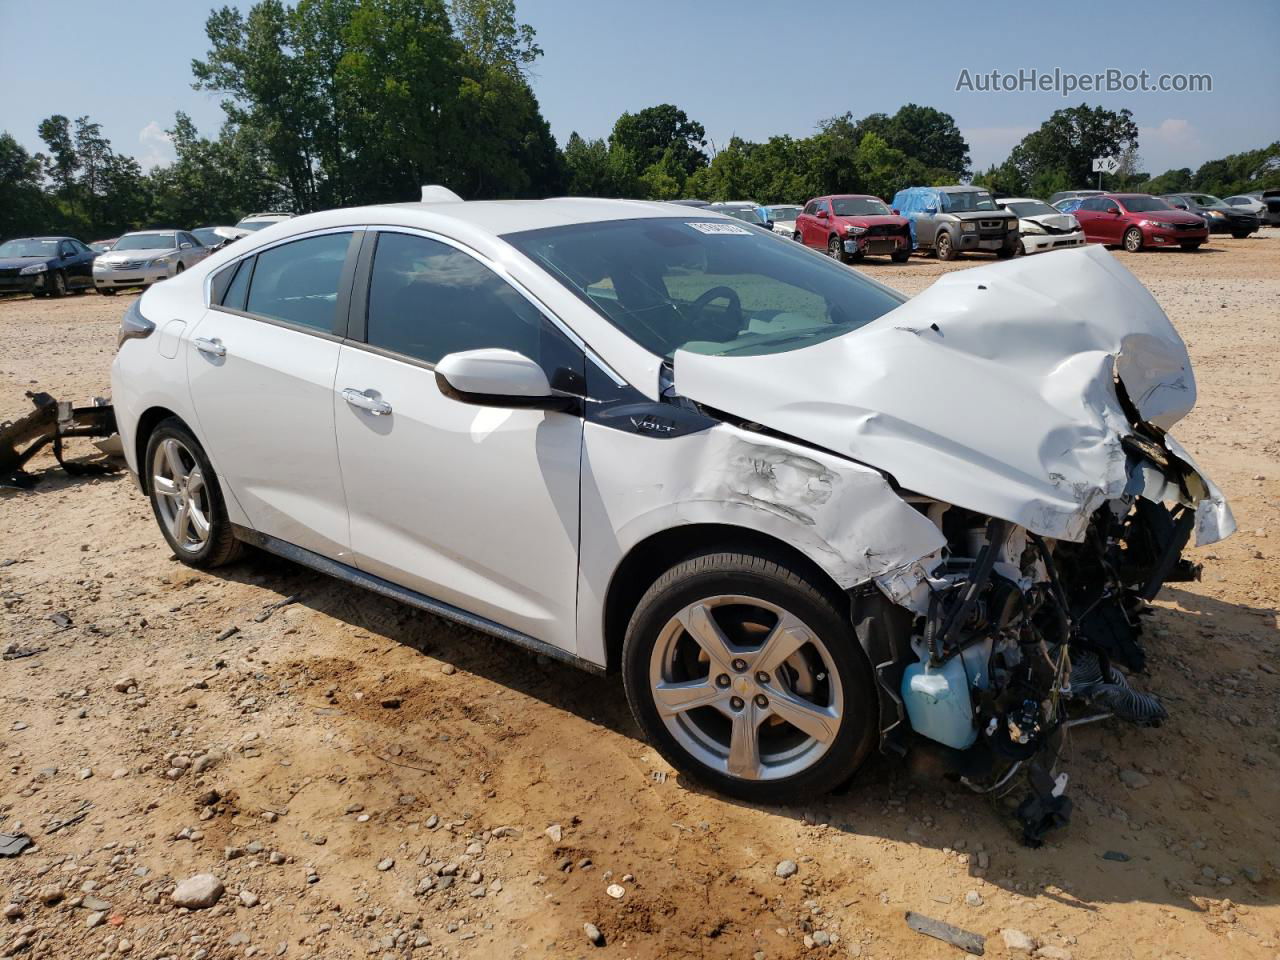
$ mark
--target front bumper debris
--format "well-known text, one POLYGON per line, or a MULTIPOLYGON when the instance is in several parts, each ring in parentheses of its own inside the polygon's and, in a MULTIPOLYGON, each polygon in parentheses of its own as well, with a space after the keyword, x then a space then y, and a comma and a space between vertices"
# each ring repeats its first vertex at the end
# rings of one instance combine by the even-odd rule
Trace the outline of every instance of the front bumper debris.
POLYGON ((117 433, 114 408, 102 398, 96 398, 90 406, 75 407, 69 402, 57 400, 49 394, 27 392, 36 409, 14 422, 0 423, 0 483, 22 486, 30 485, 32 479, 24 470, 25 464, 41 449, 51 443, 58 463, 69 473, 76 474, 105 471, 105 464, 83 463, 65 460, 63 454, 63 440, 72 437, 107 438, 117 433))

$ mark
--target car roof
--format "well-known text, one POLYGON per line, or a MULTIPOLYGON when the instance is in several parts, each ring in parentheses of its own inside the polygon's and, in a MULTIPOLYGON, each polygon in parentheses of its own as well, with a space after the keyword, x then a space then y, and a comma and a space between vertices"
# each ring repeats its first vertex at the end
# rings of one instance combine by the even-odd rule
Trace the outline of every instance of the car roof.
POLYGON ((71 240, 77 239, 69 236, 32 236, 28 237, 16 237, 3 242, 11 242, 14 240, 71 240))
POLYGON ((188 232, 178 228, 155 228, 146 230, 130 231, 120 236, 147 235, 166 234, 180 232, 188 232))
MULTIPOLYGON (((552 198, 539 200, 499 200, 387 204, 307 215, 313 217, 343 213, 342 222, 354 222, 367 217, 393 213, 411 220, 439 217, 497 235, 558 226, 629 219, 715 215, 715 211, 700 207, 694 214, 688 206, 651 201, 592 198, 552 198)), ((743 206, 756 207, 755 203, 739 202, 743 206)))
MULTIPOLYGON (((995 202, 1000 203, 1023 202, 1045 202, 1038 199, 1039 198, 1023 197, 997 197, 995 202)), ((1072 198, 1063 198, 1067 200, 1072 198)))

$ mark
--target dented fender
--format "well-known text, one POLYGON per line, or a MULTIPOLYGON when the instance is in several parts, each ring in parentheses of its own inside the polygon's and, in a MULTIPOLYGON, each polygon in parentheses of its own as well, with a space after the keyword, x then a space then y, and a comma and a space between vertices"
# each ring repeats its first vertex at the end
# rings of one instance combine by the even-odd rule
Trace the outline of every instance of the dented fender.
POLYGON ((940 550, 945 542, 936 525, 896 494, 881 472, 831 454, 720 422, 698 433, 661 440, 587 422, 585 430, 582 473, 579 656, 605 664, 603 609, 613 572, 634 547, 652 535, 692 523, 740 526, 793 545, 845 590, 910 565, 940 550))

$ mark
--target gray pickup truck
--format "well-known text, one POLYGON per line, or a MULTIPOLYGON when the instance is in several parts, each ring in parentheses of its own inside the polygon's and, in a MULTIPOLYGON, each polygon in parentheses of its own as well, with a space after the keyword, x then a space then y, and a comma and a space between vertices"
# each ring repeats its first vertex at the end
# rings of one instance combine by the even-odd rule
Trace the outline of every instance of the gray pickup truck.
POLYGON ((982 188, 967 186, 942 187, 913 187, 902 190, 896 194, 892 205, 895 211, 908 218, 911 224, 914 249, 933 252, 942 260, 952 260, 962 252, 979 251, 995 253, 1000 259, 1016 256, 1020 246, 1018 217, 997 207, 992 193, 982 188))

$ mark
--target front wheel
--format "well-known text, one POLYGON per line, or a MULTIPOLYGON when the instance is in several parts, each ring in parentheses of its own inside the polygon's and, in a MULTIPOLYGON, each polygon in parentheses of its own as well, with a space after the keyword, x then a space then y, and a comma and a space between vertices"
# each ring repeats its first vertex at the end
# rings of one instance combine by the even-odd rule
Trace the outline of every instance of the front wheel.
POLYGON ((202 447, 180 420, 170 417, 158 425, 149 438, 142 468, 147 471, 147 487, 154 514, 165 538, 179 560, 193 567, 209 569, 229 562, 239 555, 241 544, 235 539, 215 473, 202 447))
POLYGON ((838 237, 834 236, 830 238, 828 246, 828 255, 833 259, 842 263, 846 261, 841 242, 838 237))
POLYGON ((935 242, 935 248, 938 259, 944 261, 950 261, 956 259, 956 253, 951 236, 945 232, 939 232, 935 242))
POLYGON ((799 231, 795 231, 797 232, 793 232, 792 237, 793 241, 799 242, 803 242, 802 237, 799 231))
POLYGON ((1134 227, 1127 230, 1124 235, 1123 240, 1124 249, 1129 252, 1134 253, 1141 251, 1143 247, 1143 237, 1140 229, 1134 227))
POLYGON ((649 588, 630 620, 623 648, 623 678, 629 704, 641 727, 660 752, 680 772, 720 792, 752 802, 773 803, 808 799, 845 782, 876 744, 876 697, 869 668, 847 616, 834 600, 786 562, 751 553, 724 553, 695 556, 671 568, 649 588))
POLYGON ((1021 239, 1013 244, 1006 244, 996 251, 998 259, 1009 259, 1015 257, 1022 252, 1022 248, 1021 239))
POLYGON ((51 289, 49 292, 50 296, 57 298, 65 297, 67 290, 67 283, 65 275, 61 271, 57 271, 52 274, 51 281, 51 289))
POLYGON ((1181 249, 1186 252, 1193 252, 1198 251, 1202 244, 1202 241, 1190 241, 1180 243, 1181 249))
POLYGON ((1252 231, 1245 231, 1243 232, 1233 232, 1232 237, 1236 239, 1247 239, 1250 235, 1252 231))
POLYGON ((115 288, 105 287, 98 287, 97 291, 100 295, 107 296, 115 296, 117 292, 115 288))
POLYGON ((910 258, 912 252, 908 249, 903 250, 896 250, 891 253, 891 260, 895 263, 906 263, 910 258))

